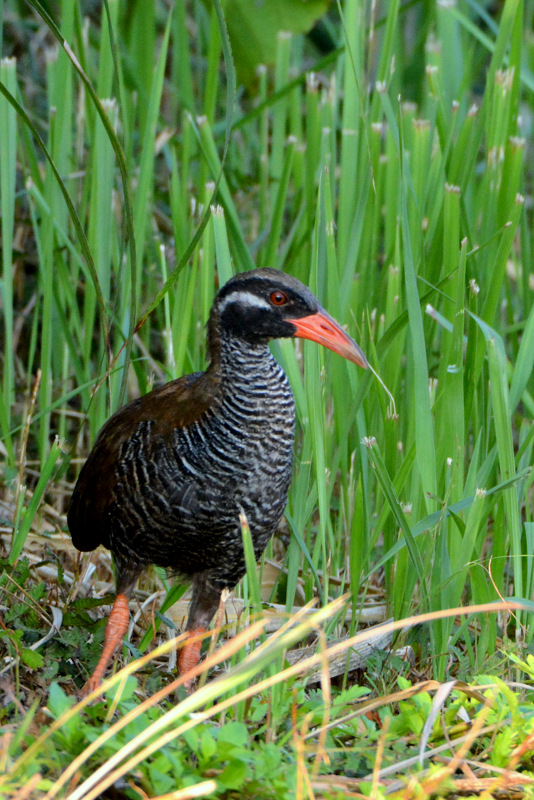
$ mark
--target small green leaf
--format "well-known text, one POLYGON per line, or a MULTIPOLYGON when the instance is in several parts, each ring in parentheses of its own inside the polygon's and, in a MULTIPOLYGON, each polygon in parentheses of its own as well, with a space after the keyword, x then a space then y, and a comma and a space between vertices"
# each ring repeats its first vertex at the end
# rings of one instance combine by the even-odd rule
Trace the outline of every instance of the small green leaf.
POLYGON ((43 667, 44 663, 44 659, 42 655, 38 652, 29 648, 20 648, 20 658, 29 668, 34 669, 38 669, 43 667))
POLYGON ((216 743, 210 730, 204 730, 201 737, 200 748, 202 755, 206 760, 211 758, 215 753, 217 749, 216 743))
POLYGON ((219 782, 228 789, 236 790, 242 787, 246 778, 247 768, 245 763, 240 760, 232 760, 223 771, 219 778, 219 782))
POLYGON ((74 697, 68 697, 58 683, 52 683, 50 687, 47 706, 52 716, 56 719, 74 703, 74 697))
POLYGON ((16 630, 0 630, 0 638, 6 638, 18 642, 22 638, 23 632, 20 628, 16 630))
POLYGON ((236 747, 247 746, 249 742, 249 735, 247 727, 244 723, 238 722, 230 722, 219 730, 217 738, 219 743, 224 742, 232 745, 236 747))

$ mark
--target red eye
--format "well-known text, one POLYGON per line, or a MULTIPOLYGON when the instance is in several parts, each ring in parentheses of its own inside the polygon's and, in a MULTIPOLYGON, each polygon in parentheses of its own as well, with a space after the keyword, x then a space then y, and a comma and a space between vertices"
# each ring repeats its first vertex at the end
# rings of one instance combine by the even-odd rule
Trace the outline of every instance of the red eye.
POLYGON ((273 305, 278 306, 282 306, 288 302, 288 297, 284 292, 280 291, 275 291, 270 295, 270 299, 273 305))

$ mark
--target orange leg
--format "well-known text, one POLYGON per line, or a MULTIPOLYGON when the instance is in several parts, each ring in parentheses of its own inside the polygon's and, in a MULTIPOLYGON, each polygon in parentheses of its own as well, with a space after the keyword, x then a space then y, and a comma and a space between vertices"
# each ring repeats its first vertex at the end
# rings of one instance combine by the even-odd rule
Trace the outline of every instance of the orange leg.
MULTIPOLYGON (((191 636, 205 633, 219 605, 221 598, 221 590, 212 584, 210 578, 210 571, 193 575, 192 590, 192 598, 186 630, 191 636)), ((202 638, 198 640, 193 642, 187 639, 180 653, 178 659, 178 670, 181 675, 186 675, 199 663, 202 638)), ((192 679, 184 681, 187 689, 191 689, 192 679)))
MULTIPOLYGON (((197 641, 186 641, 180 652, 178 659, 178 670, 181 675, 185 675, 199 663, 202 641, 201 639, 197 641)), ((206 629, 202 627, 199 627, 189 631, 190 635, 205 633, 206 629)), ((187 681, 185 685, 189 688, 191 684, 191 681, 187 681)))
POLYGON ((106 626, 103 650, 97 665, 92 675, 85 684, 82 690, 82 696, 86 696, 99 687, 110 661, 121 643, 127 630, 129 622, 129 610, 127 597, 123 594, 118 594, 116 598, 106 626))

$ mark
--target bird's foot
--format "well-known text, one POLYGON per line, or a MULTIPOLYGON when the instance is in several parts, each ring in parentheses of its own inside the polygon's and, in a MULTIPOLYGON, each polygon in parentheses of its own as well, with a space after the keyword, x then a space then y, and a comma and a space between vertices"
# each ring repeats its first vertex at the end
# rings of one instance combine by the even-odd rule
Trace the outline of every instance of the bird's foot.
POLYGON ((86 682, 83 686, 79 694, 81 699, 83 699, 101 686, 102 680, 100 676, 93 674, 86 682))

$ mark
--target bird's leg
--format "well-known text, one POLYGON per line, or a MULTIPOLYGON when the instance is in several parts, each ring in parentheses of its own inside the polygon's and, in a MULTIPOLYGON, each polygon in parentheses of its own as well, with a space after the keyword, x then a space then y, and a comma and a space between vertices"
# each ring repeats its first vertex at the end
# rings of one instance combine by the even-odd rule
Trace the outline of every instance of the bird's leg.
POLYGON ((114 558, 116 577, 116 597, 105 630, 103 649, 95 670, 82 689, 82 696, 86 696, 99 687, 109 664, 113 656, 121 644, 128 628, 129 620, 129 600, 132 594, 136 582, 144 567, 141 563, 124 560, 119 554, 115 553, 114 558))
POLYGON ((106 626, 103 649, 95 670, 82 689, 82 696, 86 696, 100 686, 102 679, 111 660, 114 654, 120 645, 128 628, 129 620, 129 614, 128 597, 122 593, 118 593, 116 598, 106 626))
MULTIPOLYGON (((221 590, 216 588, 209 579, 209 573, 198 573, 193 579, 190 611, 186 627, 186 631, 190 634, 200 634, 205 632, 217 610, 221 595, 221 590)), ((178 657, 178 670, 180 674, 184 675, 194 668, 199 662, 201 646, 201 639, 192 642, 187 639, 178 657)), ((190 687, 192 681, 187 681, 186 686, 190 687)))

